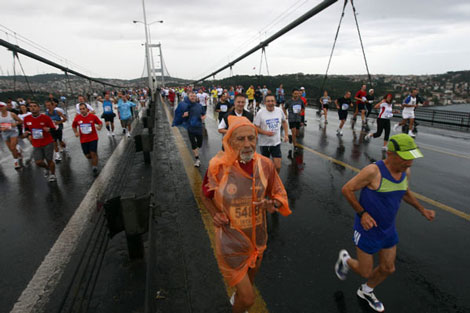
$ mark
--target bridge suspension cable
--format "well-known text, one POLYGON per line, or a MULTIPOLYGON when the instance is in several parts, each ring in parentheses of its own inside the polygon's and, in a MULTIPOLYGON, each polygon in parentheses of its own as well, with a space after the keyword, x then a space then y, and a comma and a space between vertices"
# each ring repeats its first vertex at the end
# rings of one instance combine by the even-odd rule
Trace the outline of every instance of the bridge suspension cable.
POLYGON ((127 88, 127 86, 122 86, 110 83, 94 78, 88 76, 68 68, 47 59, 29 51, 22 48, 17 45, 12 44, 7 41, 0 39, 0 45, 3 46, 11 51, 15 54, 21 54, 51 66, 61 70, 61 71, 69 73, 79 77, 105 85, 118 88, 127 88))
POLYGON ((265 48, 268 44, 272 42, 312 17, 339 0, 325 0, 319 4, 283 28, 265 40, 260 42, 259 44, 229 63, 215 71, 193 82, 196 83, 201 82, 207 79, 207 78, 215 76, 218 73, 228 68, 231 68, 235 64, 244 59, 258 50, 265 48))

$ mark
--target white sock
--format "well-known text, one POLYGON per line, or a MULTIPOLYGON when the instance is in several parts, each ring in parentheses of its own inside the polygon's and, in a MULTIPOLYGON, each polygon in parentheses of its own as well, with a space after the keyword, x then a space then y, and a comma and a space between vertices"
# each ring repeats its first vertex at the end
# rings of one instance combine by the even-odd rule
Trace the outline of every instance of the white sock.
POLYGON ((351 260, 351 257, 349 256, 347 256, 342 259, 343 266, 347 268, 348 269, 350 268, 347 262, 350 258, 351 260))
POLYGON ((366 293, 370 293, 373 292, 374 289, 368 286, 367 283, 363 283, 365 284, 362 284, 362 291, 366 293))

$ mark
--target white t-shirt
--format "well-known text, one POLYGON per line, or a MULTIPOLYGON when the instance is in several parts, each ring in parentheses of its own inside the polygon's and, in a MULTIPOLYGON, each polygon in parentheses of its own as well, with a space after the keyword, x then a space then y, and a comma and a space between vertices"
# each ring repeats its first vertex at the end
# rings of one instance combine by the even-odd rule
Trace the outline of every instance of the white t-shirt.
POLYGON ((392 104, 390 104, 386 102, 382 102, 380 105, 380 112, 378 117, 384 119, 390 119, 392 116, 393 118, 393 111, 392 104))
POLYGON ((258 136, 258 142, 259 146, 275 146, 281 143, 280 132, 282 126, 282 122, 287 120, 283 110, 275 106, 273 111, 269 111, 265 108, 262 108, 256 115, 254 120, 254 124, 263 130, 275 132, 275 135, 271 136, 260 134, 258 136))
MULTIPOLYGON (((87 107, 90 112, 94 112, 94 110, 92 106, 87 103, 85 103, 87 107)), ((78 103, 77 102, 76 107, 77 114, 80 114, 80 103, 78 103)))
MULTIPOLYGON (((415 105, 417 104, 417 100, 416 97, 412 97, 410 94, 404 101, 403 103, 409 105, 415 105)), ((410 113, 414 112, 415 107, 403 107, 403 112, 401 113, 410 113)))
POLYGON ((197 93, 197 98, 199 99, 199 103, 203 106, 207 106, 207 104, 208 94, 203 92, 204 93, 197 93))

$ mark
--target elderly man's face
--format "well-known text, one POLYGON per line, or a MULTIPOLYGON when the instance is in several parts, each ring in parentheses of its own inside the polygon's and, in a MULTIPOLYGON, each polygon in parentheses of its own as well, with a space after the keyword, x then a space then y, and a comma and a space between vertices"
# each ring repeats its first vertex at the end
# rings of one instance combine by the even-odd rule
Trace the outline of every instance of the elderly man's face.
POLYGON ((254 128, 249 126, 241 126, 234 131, 231 138, 230 143, 232 147, 239 155, 239 159, 244 162, 249 162, 253 157, 256 150, 257 136, 254 128))

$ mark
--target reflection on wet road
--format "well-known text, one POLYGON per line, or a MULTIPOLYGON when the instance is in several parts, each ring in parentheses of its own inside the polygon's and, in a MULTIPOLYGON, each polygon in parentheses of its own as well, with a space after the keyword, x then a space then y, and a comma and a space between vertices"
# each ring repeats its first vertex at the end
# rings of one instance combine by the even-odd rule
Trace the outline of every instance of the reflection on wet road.
MULTIPOLYGON (((13 305, 32 277, 40 264, 78 206, 94 180, 91 167, 82 152, 79 139, 75 137, 71 129, 71 124, 75 114, 74 109, 69 107, 69 120, 64 126, 64 140, 67 144, 67 153, 61 162, 56 165, 57 183, 49 183, 43 174, 43 170, 36 167, 31 159, 32 148, 25 139, 21 144, 24 150, 24 157, 27 164, 24 168, 17 170, 13 169, 13 160, 3 141, 0 142, 1 159, 0 164, 0 190, 1 194, 0 217, 0 244, 1 248, 0 269, 0 294, 0 312, 9 312, 13 305)), ((103 167, 105 163, 121 139, 119 121, 116 120, 116 138, 108 137, 104 128, 99 134, 99 142, 98 153, 100 158, 99 168, 103 167)))
MULTIPOLYGON (((280 175, 285 185, 293 214, 286 218, 275 216, 269 217, 270 239, 256 284, 270 312, 370 312, 370 308, 357 298, 356 291, 363 279, 351 273, 346 281, 339 281, 333 271, 338 251, 344 247, 354 256, 353 231, 354 212, 341 194, 341 186, 365 166, 386 156, 381 152, 382 138, 365 143, 358 124, 353 131, 348 121, 342 138, 335 135, 338 124, 335 113, 331 114, 327 125, 320 125, 313 110, 308 110, 305 137, 299 140, 304 148, 293 154, 292 158, 286 158, 292 145, 282 144, 283 161, 280 175)), ((428 201, 422 202, 425 207, 436 210, 437 218, 432 224, 426 220, 411 206, 402 203, 397 219, 397 228, 400 238, 396 265, 397 271, 376 289, 376 294, 384 303, 388 312, 470 312, 470 300, 468 296, 470 282, 462 277, 470 276, 467 238, 470 234, 468 223, 468 188, 470 161, 466 156, 470 155, 469 135, 464 133, 438 134, 434 130, 423 127, 416 140, 426 157, 415 161, 411 171, 410 188, 428 201), (445 211, 444 207, 455 208, 455 212, 445 211)), ((201 152, 201 175, 207 170, 208 161, 221 147, 221 135, 216 132, 217 126, 210 109, 206 121, 207 136, 201 152)), ((186 133, 181 131, 187 143, 186 133)))

